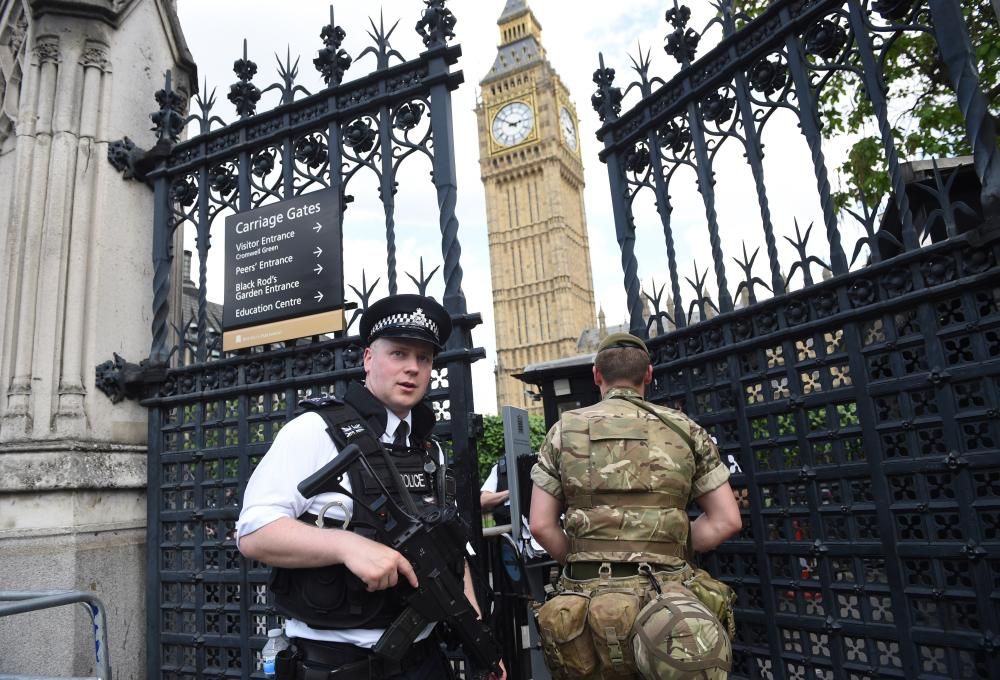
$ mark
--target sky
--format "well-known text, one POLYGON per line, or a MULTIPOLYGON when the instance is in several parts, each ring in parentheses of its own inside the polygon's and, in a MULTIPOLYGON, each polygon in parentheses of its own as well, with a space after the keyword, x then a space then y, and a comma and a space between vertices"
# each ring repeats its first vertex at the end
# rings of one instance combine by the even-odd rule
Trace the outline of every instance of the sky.
MULTIPOLYGON (((597 156, 602 144, 595 138, 599 120, 590 103, 599 52, 617 73, 616 82, 624 91, 633 78, 629 60, 641 51, 650 53, 652 74, 668 81, 678 71, 677 63, 662 50, 668 26, 663 17, 667 1, 631 0, 626 6, 593 1, 528 0, 542 27, 542 42, 550 62, 569 89, 577 111, 586 185, 584 196, 589 235, 596 302, 610 325, 626 322, 626 299, 610 198, 607 169, 597 156)), ((249 56, 259 67, 253 82, 262 88, 278 80, 275 55, 300 59, 298 83, 317 93, 323 85, 311 62, 322 45, 318 32, 329 21, 330 3, 307 0, 177 0, 182 29, 197 65, 203 97, 215 90, 217 102, 213 112, 227 122, 237 118, 225 96, 235 79, 231 66, 242 54, 245 37, 249 56)), ((454 68, 463 71, 465 81, 452 95, 458 188, 457 214, 462 252, 463 286, 470 312, 481 312, 484 323, 473 332, 473 342, 486 350, 487 358, 473 365, 475 408, 480 413, 496 413, 494 378, 495 351, 484 194, 479 175, 479 148, 475 112, 479 81, 488 73, 496 54, 503 0, 451 0, 447 5, 457 18, 455 43, 462 45, 462 57, 454 68)), ((815 221, 813 242, 824 262, 821 214, 808 153, 792 114, 780 110, 764 130, 765 171, 777 233, 794 234, 794 219, 804 228, 815 221)), ((740 240, 752 251, 761 246, 755 274, 769 282, 754 184, 740 148, 732 144, 721 148, 715 159, 717 205, 731 294, 742 277, 732 258, 741 255, 740 240)), ((400 178, 396 217, 400 293, 415 290, 404 272, 417 274, 421 255, 427 271, 441 263, 436 204, 425 166, 407 164, 400 178)), ((374 181, 360 177, 348 191, 356 197, 345 216, 345 285, 360 288, 362 267, 368 284, 379 278, 375 298, 385 294, 384 217, 374 181)), ((348 32, 343 47, 355 58, 372 42, 367 33, 382 22, 387 29, 399 20, 390 44, 409 60, 423 49, 413 28, 425 4, 419 0, 387 0, 383 3, 334 1, 335 21, 348 32)), ((712 267, 705 210, 693 173, 680 172, 671 184, 672 216, 681 281, 689 300, 691 287, 682 280, 712 267)), ((635 202, 640 281, 647 291, 669 283, 662 227, 650 195, 635 202)), ((714 14, 707 0, 692 0, 692 26, 700 31, 714 14)), ((344 81, 360 77, 376 67, 370 54, 352 64, 344 81)), ((845 144, 833 144, 826 149, 830 167, 836 166, 845 144)), ((221 267, 222 248, 214 235, 210 269, 221 267)), ((717 27, 703 37, 700 55, 719 40, 717 27)), ((208 298, 222 300, 221 282, 210 277, 208 298)), ((263 96, 257 111, 266 111, 277 103, 276 92, 263 96)), ((793 249, 779 237, 779 255, 789 262, 793 249)), ((439 271, 428 292, 439 298, 443 285, 439 271)), ((861 232, 846 224, 845 250, 861 232)), ((637 101, 636 91, 627 93, 623 109, 637 101)))

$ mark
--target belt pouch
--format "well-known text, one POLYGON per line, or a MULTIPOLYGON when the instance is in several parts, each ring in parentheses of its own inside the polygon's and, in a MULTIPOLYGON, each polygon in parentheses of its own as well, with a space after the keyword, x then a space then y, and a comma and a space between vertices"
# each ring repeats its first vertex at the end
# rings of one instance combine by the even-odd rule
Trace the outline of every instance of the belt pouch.
POLYGON ((590 599, 587 594, 565 591, 554 596, 537 610, 537 623, 546 663, 555 680, 560 680, 585 677, 597 669, 597 660, 590 631, 587 625, 588 604, 590 599))
POLYGON ((296 669, 297 665, 301 660, 301 652, 293 647, 278 651, 275 660, 275 676, 276 680, 296 680, 296 669))

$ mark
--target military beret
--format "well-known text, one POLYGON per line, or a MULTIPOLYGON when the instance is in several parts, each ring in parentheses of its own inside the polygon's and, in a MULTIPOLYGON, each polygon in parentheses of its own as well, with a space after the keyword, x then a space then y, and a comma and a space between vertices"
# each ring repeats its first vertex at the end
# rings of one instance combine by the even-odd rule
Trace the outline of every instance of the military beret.
POLYGON ((443 349, 451 331, 450 315, 441 305, 429 297, 413 294, 398 294, 381 299, 369 306, 361 316, 359 332, 366 345, 381 337, 411 339, 429 343, 437 350, 443 349))
POLYGON ((628 333, 613 333, 604 338, 599 345, 597 351, 599 353, 607 349, 620 348, 630 348, 639 349, 648 354, 647 347, 641 339, 628 333))

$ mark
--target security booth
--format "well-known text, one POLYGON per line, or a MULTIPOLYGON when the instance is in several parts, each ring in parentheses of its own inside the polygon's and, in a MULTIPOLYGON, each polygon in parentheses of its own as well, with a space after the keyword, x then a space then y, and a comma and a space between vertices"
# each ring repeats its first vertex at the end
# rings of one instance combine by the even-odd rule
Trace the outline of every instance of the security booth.
POLYGON ((589 353, 528 365, 523 372, 514 376, 528 385, 534 386, 537 390, 526 389, 543 402, 543 411, 546 427, 551 427, 564 411, 590 405, 600 401, 600 392, 594 383, 592 369, 595 353, 589 353))
MULTIPOLYGON (((921 244, 936 243, 947 240, 950 234, 962 234, 976 229, 980 224, 982 211, 981 186, 975 172, 973 156, 958 156, 915 160, 900 164, 900 171, 905 183, 905 192, 910 208, 913 228, 921 244), (941 204, 942 192, 947 192, 948 220, 942 220, 941 204)), ((876 234, 880 258, 885 259, 902 253, 902 222, 896 202, 890 202, 881 216, 876 234)))

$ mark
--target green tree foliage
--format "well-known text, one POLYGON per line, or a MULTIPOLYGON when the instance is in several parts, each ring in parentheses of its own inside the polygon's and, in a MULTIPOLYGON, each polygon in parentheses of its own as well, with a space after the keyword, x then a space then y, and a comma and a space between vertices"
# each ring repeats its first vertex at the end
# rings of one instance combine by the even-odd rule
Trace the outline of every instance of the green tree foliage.
MULTIPOLYGON (((484 433, 477 445, 480 480, 485 480, 493 464, 505 453, 503 424, 502 417, 495 415, 488 415, 483 417, 484 433)), ((530 415, 529 420, 531 449, 537 452, 543 442, 546 432, 544 420, 540 415, 530 415)))
MULTIPOLYGON (((943 62, 939 55, 934 34, 922 31, 906 31, 888 48, 882 76, 888 89, 889 113, 900 161, 971 154, 963 120, 943 62)), ((876 205, 890 190, 884 152, 873 110, 862 83, 856 75, 838 70, 820 91, 819 102, 823 136, 830 138, 845 135, 857 137, 840 168, 841 186, 834 196, 838 208, 865 198, 870 207, 876 205)), ((996 11, 989 0, 961 0, 981 88, 986 94, 989 108, 995 114, 1000 108, 1000 32, 996 11)), ((751 18, 758 16, 771 4, 770 0, 736 0, 737 9, 751 18)))

